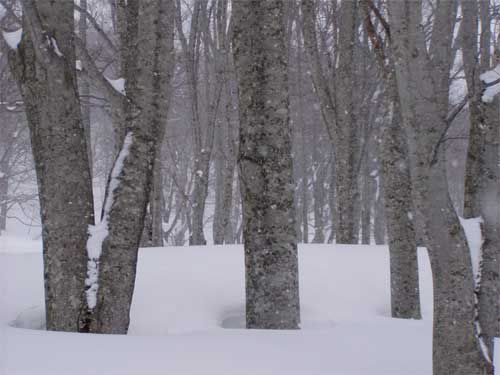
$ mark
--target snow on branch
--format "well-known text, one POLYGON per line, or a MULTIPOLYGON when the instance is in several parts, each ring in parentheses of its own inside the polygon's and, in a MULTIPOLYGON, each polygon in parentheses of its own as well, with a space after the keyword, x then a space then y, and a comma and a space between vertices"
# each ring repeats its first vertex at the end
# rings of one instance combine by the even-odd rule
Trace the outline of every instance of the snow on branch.
POLYGON ((125 160, 129 154, 130 148, 133 138, 132 132, 128 132, 126 136, 121 150, 118 155, 111 172, 108 195, 105 204, 101 221, 95 225, 89 225, 89 237, 87 243, 87 252, 88 256, 86 285, 88 288, 86 292, 87 304, 90 309, 94 309, 97 302, 97 292, 99 285, 98 279, 99 265, 99 261, 102 251, 102 246, 109 233, 108 229, 109 219, 109 214, 114 201, 114 194, 116 190, 120 185, 120 176, 122 172, 125 160))
POLYGON ((482 97, 482 101, 486 103, 491 103, 494 99, 496 95, 500 94, 500 64, 495 67, 495 68, 480 75, 480 78, 483 83, 485 87, 482 97))

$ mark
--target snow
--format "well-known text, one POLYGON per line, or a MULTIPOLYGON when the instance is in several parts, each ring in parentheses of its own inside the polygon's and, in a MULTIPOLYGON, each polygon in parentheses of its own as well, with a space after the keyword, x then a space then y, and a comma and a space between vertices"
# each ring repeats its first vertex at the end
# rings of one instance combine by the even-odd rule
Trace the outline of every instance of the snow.
POLYGON ((98 286, 99 259, 101 255, 103 242, 108 235, 108 223, 109 215, 114 199, 114 193, 120 184, 120 176, 123 168, 124 162, 129 153, 133 138, 133 133, 129 132, 126 136, 121 150, 112 169, 109 185, 109 194, 104 207, 103 216, 98 224, 94 225, 89 225, 89 237, 87 243, 88 262, 87 267, 87 278, 85 282, 88 287, 86 293, 88 308, 93 309, 96 305, 98 286))
POLYGON ((82 71, 82 64, 81 60, 76 60, 75 67, 77 71, 82 71))
POLYGON ((132 306, 129 336, 73 334, 35 330, 43 324, 43 271, 40 241, 22 241, 6 246, 0 239, 0 331, 3 335, 0 340, 0 375, 92 375, 96 374, 117 375, 148 374, 205 375, 327 375, 431 375, 431 345, 432 327, 431 320, 432 302, 431 279, 426 251, 420 248, 419 255, 423 320, 390 319, 389 255, 386 246, 299 245, 302 331, 278 331, 244 330, 244 253, 241 245, 150 248, 140 250, 136 288, 132 306))
POLYGON ((17 49, 22 37, 22 28, 12 32, 2 32, 3 37, 7 44, 11 49, 17 49))
POLYGON ((118 93, 123 94, 121 95, 126 95, 125 88, 125 79, 123 78, 114 79, 110 79, 106 77, 106 79, 118 93))
POLYGON ((483 241, 481 233, 481 229, 482 217, 466 219, 460 217, 460 222, 464 230, 468 244, 471 255, 472 264, 474 279, 477 283, 480 277, 479 272, 479 268, 480 262, 482 257, 481 252, 482 243, 483 241))
MULTIPOLYGON (((479 290, 481 279, 482 245, 483 241, 481 230, 481 225, 483 221, 481 217, 467 219, 461 218, 459 219, 464 230, 471 255, 472 266, 475 286, 476 291, 479 290)), ((489 363, 492 362, 489 355, 489 351, 485 342, 481 334, 482 330, 478 317, 478 313, 477 309, 478 303, 478 298, 476 293, 475 296, 475 320, 474 322, 476 330, 476 334, 483 354, 489 363)))
POLYGON ((58 57, 63 57, 63 55, 60 50, 58 46, 57 42, 55 38, 51 37, 50 40, 52 46, 54 50, 54 51, 58 57))
MULTIPOLYGON (((500 79, 500 64, 495 67, 495 68, 480 75, 480 79, 486 84, 491 84, 491 83, 500 79)), ((486 88, 483 93, 482 97, 482 101, 488 103, 492 102, 496 95, 500 94, 500 82, 486 88)))

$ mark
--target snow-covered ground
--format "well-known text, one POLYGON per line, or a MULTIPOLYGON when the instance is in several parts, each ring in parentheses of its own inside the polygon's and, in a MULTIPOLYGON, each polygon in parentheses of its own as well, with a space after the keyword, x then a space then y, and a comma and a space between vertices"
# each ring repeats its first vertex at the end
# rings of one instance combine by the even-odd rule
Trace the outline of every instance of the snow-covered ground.
POLYGON ((178 247, 143 249, 140 253, 137 284, 132 311, 132 320, 129 336, 88 335, 48 332, 31 329, 42 325, 43 287, 40 242, 1 236, 0 244, 0 374, 5 375, 95 375, 161 374, 248 375, 316 375, 431 375, 431 315, 432 303, 431 280, 427 256, 424 250, 419 251, 422 302, 424 319, 420 321, 390 319, 388 251, 385 246, 300 245, 300 267, 302 331, 264 331, 243 329, 244 301, 244 277, 243 250, 241 246, 178 247))

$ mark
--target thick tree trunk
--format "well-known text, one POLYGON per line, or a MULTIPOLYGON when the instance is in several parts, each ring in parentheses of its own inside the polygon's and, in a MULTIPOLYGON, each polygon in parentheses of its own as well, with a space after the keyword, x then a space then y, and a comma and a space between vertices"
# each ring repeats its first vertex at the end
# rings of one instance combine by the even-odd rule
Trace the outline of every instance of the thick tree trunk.
POLYGON ((298 329, 300 322, 297 245, 296 240, 293 172, 291 152, 291 132, 289 123, 287 69, 283 13, 283 0, 238 0, 233 2, 234 31, 233 38, 233 50, 239 85, 240 132, 239 167, 243 209, 246 274, 246 319, 248 328, 285 329, 298 329))
POLYGON ((478 315, 478 325, 480 329, 481 338, 487 347, 491 359, 493 357, 494 339, 498 332, 498 312, 499 278, 500 266, 499 262, 500 252, 500 211, 497 203, 500 197, 498 163, 498 149, 500 121, 498 97, 491 103, 481 102, 482 86, 479 79, 480 74, 490 69, 490 33, 489 1, 481 1, 481 62, 477 62, 477 54, 478 4, 474 2, 462 1, 463 19, 461 27, 463 61, 468 90, 470 127, 465 179, 464 218, 481 217, 483 221, 481 225, 483 241, 480 251, 481 255, 479 267, 479 274, 475 275, 477 283, 476 287, 478 315))
POLYGON ((428 53, 420 24, 422 17, 421 1, 407 0, 390 0, 389 5, 392 43, 403 120, 408 140, 413 199, 416 211, 423 226, 423 234, 428 250, 432 269, 434 290, 433 375, 479 375, 492 373, 492 367, 481 348, 475 326, 475 298, 471 259, 465 236, 449 196, 442 142, 447 126, 449 75, 451 64, 451 43, 457 8, 456 2, 449 0, 439 2, 435 12, 434 24, 428 53))
POLYGON ((92 232, 89 245, 97 255, 89 258, 89 274, 87 296, 87 308, 80 322, 82 329, 92 332, 122 334, 127 333, 130 318, 129 314, 135 282, 138 248, 144 226, 144 220, 150 196, 155 161, 164 133, 164 121, 168 106, 170 78, 173 64, 173 1, 159 1, 144 3, 129 2, 127 6, 127 25, 128 43, 126 51, 127 61, 126 91, 128 104, 126 108, 126 135, 114 165, 108 185, 102 220, 92 232), (92 278, 92 273, 98 274, 92 278), (136 48, 135 52, 130 49, 136 48))
POLYGON ((418 267, 416 236, 414 224, 414 211, 412 201, 412 194, 407 147, 407 142, 402 131, 402 122, 396 84, 394 75, 391 74, 387 89, 389 94, 390 107, 392 111, 382 131, 382 143, 379 150, 382 164, 381 182, 383 186, 385 208, 384 212, 387 219, 387 229, 389 241, 391 292, 391 306, 392 316, 398 318, 421 319, 420 305, 418 267))
POLYGON ((54 3, 48 0, 31 1, 25 0, 23 4, 23 38, 17 49, 9 52, 11 70, 16 79, 25 104, 37 176, 42 224, 46 319, 47 329, 61 331, 77 331, 86 273, 88 226, 94 222, 90 171, 79 103, 75 65, 74 30, 74 15, 73 2, 54 3))

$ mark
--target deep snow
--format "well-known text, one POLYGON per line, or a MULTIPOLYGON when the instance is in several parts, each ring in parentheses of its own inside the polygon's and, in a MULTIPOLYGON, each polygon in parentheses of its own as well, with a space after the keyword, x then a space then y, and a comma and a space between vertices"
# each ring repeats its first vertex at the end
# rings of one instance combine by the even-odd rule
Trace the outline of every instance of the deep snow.
POLYGON ((302 327, 301 331, 266 331, 242 329, 244 309, 244 274, 243 251, 242 246, 171 247, 140 250, 137 285, 132 308, 132 321, 129 336, 88 335, 47 332, 30 329, 41 326, 43 294, 41 256, 38 241, 19 241, 2 237, 0 241, 0 335, 0 375, 67 375, 164 374, 175 375, 241 375, 317 375, 431 375, 431 318, 432 301, 430 272, 425 250, 419 250, 422 301, 424 321, 390 319, 388 251, 385 246, 305 245, 299 246, 302 327))

